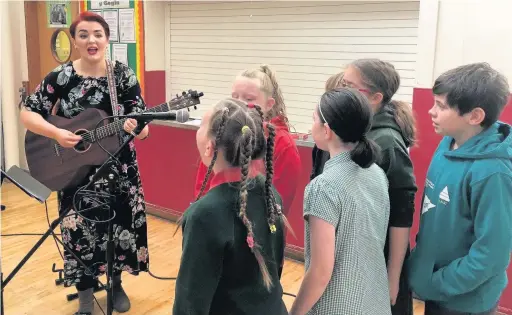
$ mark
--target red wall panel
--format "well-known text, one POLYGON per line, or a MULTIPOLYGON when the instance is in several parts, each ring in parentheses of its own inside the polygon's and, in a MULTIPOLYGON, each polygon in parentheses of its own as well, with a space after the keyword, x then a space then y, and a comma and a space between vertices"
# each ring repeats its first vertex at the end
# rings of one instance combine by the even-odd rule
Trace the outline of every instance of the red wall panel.
POLYGON ((293 250, 295 252, 303 252, 304 246, 304 232, 303 205, 304 194, 305 188, 309 182, 309 179, 312 168, 312 148, 300 146, 298 148, 302 167, 302 171, 298 183, 289 183, 297 185, 296 195, 292 203, 290 211, 287 218, 291 226, 292 226, 295 237, 289 232, 287 236, 287 245, 289 250, 293 250))
POLYGON ((150 137, 143 141, 137 141, 136 145, 141 178, 145 194, 146 202, 150 204, 155 205, 174 214, 179 214, 183 213, 193 200, 193 189, 195 182, 195 177, 199 163, 199 155, 196 148, 195 131, 190 129, 174 128, 166 126, 156 125, 150 125, 150 137))
POLYGON ((144 73, 145 79, 145 84, 144 99, 148 107, 153 107, 162 103, 166 101, 165 99, 166 95, 165 76, 165 71, 147 71, 144 73))

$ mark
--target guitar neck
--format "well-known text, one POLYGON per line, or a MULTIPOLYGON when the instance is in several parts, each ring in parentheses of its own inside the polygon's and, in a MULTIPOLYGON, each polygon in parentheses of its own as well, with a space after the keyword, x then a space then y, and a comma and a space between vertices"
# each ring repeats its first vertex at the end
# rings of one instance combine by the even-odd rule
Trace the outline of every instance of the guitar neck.
MULTIPOLYGON (((83 138, 92 140, 94 142, 121 132, 124 130, 123 126, 127 119, 128 118, 122 118, 110 123, 100 127, 94 133, 94 130, 88 132, 82 135, 83 138)), ((163 103, 159 105, 144 111, 144 113, 150 113, 167 112, 170 110, 169 103, 163 103)))

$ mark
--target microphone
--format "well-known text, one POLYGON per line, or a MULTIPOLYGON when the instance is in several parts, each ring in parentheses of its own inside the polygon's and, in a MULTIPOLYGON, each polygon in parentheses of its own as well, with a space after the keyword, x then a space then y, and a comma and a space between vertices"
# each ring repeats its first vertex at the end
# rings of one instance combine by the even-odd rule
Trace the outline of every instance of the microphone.
POLYGON ((157 113, 150 112, 134 114, 125 115, 126 118, 131 118, 136 120, 140 122, 149 122, 155 120, 173 121, 174 120, 180 123, 188 122, 189 117, 189 113, 187 109, 182 109, 177 111, 161 112, 155 112, 157 113))

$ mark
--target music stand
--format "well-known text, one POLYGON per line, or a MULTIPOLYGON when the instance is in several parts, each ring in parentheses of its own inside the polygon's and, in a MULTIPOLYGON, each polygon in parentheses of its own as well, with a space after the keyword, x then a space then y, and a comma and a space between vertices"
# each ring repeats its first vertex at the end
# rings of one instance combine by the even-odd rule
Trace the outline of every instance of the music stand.
POLYGON ((2 183, 3 183, 4 177, 13 183, 19 188, 32 198, 33 198, 42 203, 48 199, 51 194, 51 190, 29 175, 30 174, 17 166, 12 166, 6 173, 1 169, 2 183))
MULTIPOLYGON (((41 203, 45 202, 51 194, 51 190, 32 177, 25 171, 17 166, 12 166, 7 172, 1 171, 1 182, 3 186, 4 179, 7 179, 14 184, 32 198, 35 199, 41 203)), ((1 297, 1 314, 4 315, 4 304, 3 291, 4 289, 3 272, 0 264, 0 278, 2 285, 0 299, 1 297)), ((14 271, 11 275, 13 276, 21 268, 22 264, 20 264, 18 269, 14 271)))

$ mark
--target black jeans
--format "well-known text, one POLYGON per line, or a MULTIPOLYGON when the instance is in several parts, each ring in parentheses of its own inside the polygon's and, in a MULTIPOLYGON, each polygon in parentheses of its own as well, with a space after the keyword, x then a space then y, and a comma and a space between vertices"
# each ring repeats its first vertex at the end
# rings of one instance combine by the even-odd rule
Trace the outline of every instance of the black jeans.
POLYGON ((477 313, 469 312, 460 312, 447 309, 440 306, 436 302, 426 301, 425 304, 425 311, 424 315, 495 315, 497 310, 497 306, 492 309, 491 310, 477 313))

